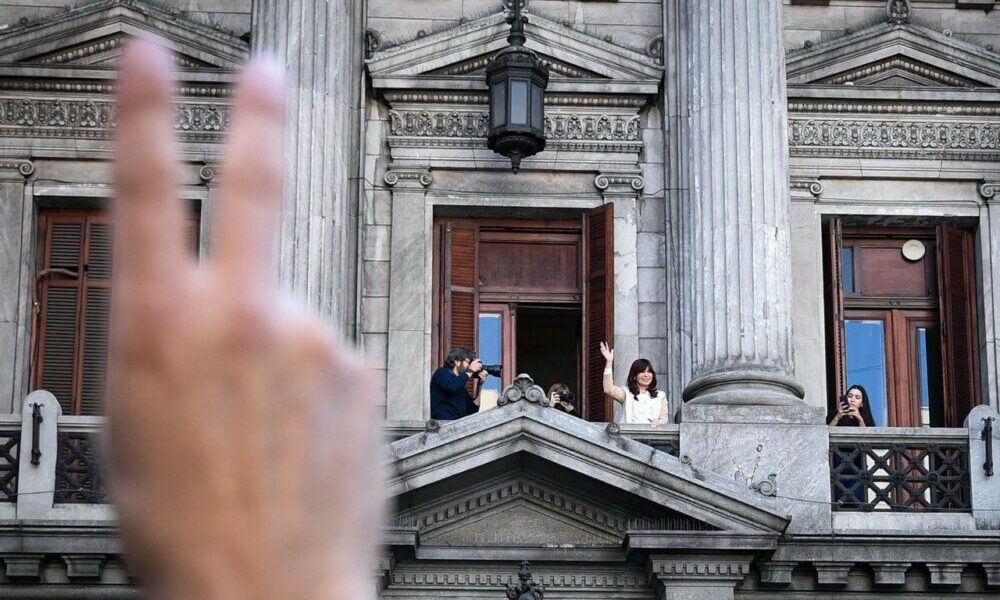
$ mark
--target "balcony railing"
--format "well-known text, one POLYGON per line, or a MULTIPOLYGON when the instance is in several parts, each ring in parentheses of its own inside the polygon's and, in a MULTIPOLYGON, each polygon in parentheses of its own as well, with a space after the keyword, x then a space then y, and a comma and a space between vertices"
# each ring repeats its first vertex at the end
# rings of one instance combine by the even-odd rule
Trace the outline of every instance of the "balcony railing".
POLYGON ((969 512, 973 509, 970 478, 969 433, 967 429, 874 428, 865 429, 835 428, 830 431, 831 493, 834 511, 969 512))
POLYGON ((21 419, 19 415, 0 416, 0 503, 16 503, 18 481, 19 463, 19 452, 21 437, 21 419))

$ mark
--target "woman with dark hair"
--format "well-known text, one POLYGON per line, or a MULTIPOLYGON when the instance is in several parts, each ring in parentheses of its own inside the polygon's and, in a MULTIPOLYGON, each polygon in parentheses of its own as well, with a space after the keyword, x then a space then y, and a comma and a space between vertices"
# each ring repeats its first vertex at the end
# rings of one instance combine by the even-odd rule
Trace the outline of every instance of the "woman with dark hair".
POLYGON ((655 372, 650 362, 644 358, 637 359, 631 365, 625 388, 618 387, 613 384, 613 366, 614 352, 605 342, 601 342, 600 349, 606 360, 603 382, 604 393, 624 406, 624 423, 650 424, 655 427, 669 422, 669 404, 665 392, 658 390, 655 372))
POLYGON ((856 384, 849 387, 846 394, 841 397, 836 407, 828 413, 827 420, 829 426, 868 427, 875 427, 875 422, 871 410, 867 392, 863 386, 856 384))

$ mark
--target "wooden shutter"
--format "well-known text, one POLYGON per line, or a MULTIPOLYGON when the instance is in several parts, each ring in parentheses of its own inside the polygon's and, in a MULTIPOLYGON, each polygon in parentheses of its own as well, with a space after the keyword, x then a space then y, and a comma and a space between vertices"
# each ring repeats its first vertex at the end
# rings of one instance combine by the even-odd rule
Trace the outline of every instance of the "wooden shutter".
POLYGON ((474 224, 459 222, 447 222, 444 227, 443 262, 444 297, 443 308, 443 331, 441 349, 443 355, 451 348, 458 346, 474 349, 476 345, 476 331, 478 298, 477 245, 477 229, 474 224))
POLYGON ((948 226, 940 226, 937 231, 938 255, 938 276, 941 319, 942 359, 944 370, 945 408, 946 427, 961 427, 971 408, 980 403, 978 365, 976 299, 975 290, 973 238, 971 232, 948 226))
POLYGON ((42 248, 39 272, 39 296, 38 349, 35 357, 33 387, 49 390, 57 397, 65 414, 100 415, 102 410, 106 372, 111 283, 111 228, 107 218, 95 211, 81 212, 60 211, 42 214, 40 236, 42 248))
POLYGON ((603 374, 605 363, 599 347, 601 340, 613 345, 614 299, 614 236, 613 203, 609 203, 586 212, 583 218, 583 269, 585 282, 583 312, 584 373, 582 395, 585 400, 583 404, 585 418, 591 421, 612 421, 614 402, 603 393, 603 374))
POLYGON ((826 258, 824 264, 826 307, 826 325, 829 404, 833 406, 837 399, 845 390, 845 375, 846 353, 844 334, 844 304, 842 250, 842 227, 840 219, 834 218, 827 222, 823 233, 826 258))

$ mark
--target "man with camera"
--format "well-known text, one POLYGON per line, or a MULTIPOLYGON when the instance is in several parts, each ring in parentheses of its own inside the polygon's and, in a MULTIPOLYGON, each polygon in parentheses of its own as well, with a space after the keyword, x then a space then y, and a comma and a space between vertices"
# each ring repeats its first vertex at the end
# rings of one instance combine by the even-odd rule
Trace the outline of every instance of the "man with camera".
POLYGON ((435 371, 430 382, 431 418, 438 420, 454 420, 477 412, 479 405, 479 392, 488 375, 482 363, 470 349, 458 347, 450 350, 446 357, 444 365, 435 371), (475 381, 469 388, 469 380, 475 381))

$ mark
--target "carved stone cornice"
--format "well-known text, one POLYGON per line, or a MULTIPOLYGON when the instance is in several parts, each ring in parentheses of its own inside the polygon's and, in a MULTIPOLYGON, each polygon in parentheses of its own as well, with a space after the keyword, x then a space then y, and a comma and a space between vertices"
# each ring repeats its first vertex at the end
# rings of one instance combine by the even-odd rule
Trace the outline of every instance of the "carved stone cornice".
MULTIPOLYGON (((95 94, 107 96, 115 93, 116 88, 113 82, 107 82, 77 79, 73 80, 43 79, 17 79, 0 77, 0 91, 11 91, 49 93, 95 94)), ((217 84, 209 83, 201 84, 189 82, 181 82, 172 89, 176 96, 224 98, 231 96, 232 86, 228 83, 223 81, 217 84)))
POLYGON ((431 185, 433 177, 429 169, 419 168, 410 168, 394 167, 384 175, 384 182, 391 187, 395 186, 415 188, 419 186, 425 188, 431 185))
POLYGON ((651 556, 649 560, 649 568, 651 575, 662 582, 677 581, 675 580, 710 582, 727 582, 733 585, 749 576, 752 557, 747 555, 720 555, 707 556, 689 555, 677 555, 651 556))
POLYGON ((983 179, 978 186, 978 191, 981 197, 989 203, 998 202, 998 193, 1000 193, 1000 180, 988 179, 983 179))
POLYGON ((32 161, 28 159, 6 158, 0 158, 0 179, 11 179, 22 180, 31 176, 35 172, 35 167, 32 161))
MULTIPOLYGON (((453 104, 475 104, 484 107, 488 102, 488 94, 473 92, 419 90, 421 91, 387 91, 382 96, 391 104, 426 104, 430 105, 453 104)), ((547 92, 544 105, 549 106, 612 107, 625 107, 640 108, 648 102, 646 97, 634 95, 607 95, 555 93, 547 92)))
POLYGON ((799 190, 804 190, 806 191, 815 197, 819 197, 823 190, 823 184, 818 178, 800 177, 790 177, 790 188, 792 191, 799 190))
MULTIPOLYGON (((453 565, 423 565, 410 569, 397 566, 391 573, 392 585, 418 586, 437 589, 454 588, 467 594, 470 587, 484 587, 496 589, 512 581, 509 569, 502 565, 484 564, 471 570, 457 568, 453 565)), ((618 566, 606 568, 586 566, 549 572, 534 573, 534 580, 547 588, 564 588, 620 592, 625 591, 636 592, 645 590, 647 585, 644 574, 637 570, 630 570, 618 566)), ((502 590, 497 590, 496 597, 503 598, 502 590)))
MULTIPOLYGON (((118 119, 118 106, 110 99, 58 99, 0 97, 0 135, 15 137, 59 138, 112 140, 118 119)), ((217 103, 180 102, 175 105, 174 127, 182 141, 199 142, 222 142, 222 132, 229 127, 230 120, 230 105, 217 103)))
POLYGON ((594 184, 597 189, 601 191, 602 195, 606 197, 612 195, 623 195, 635 196, 639 194, 644 187, 644 180, 640 173, 600 173, 595 177, 594 184))
POLYGON ((1000 116, 1000 104, 989 104, 968 102, 958 103, 889 100, 883 101, 875 101, 863 99, 795 98, 788 100, 788 108, 793 118, 805 118, 801 113, 816 113, 837 119, 838 113, 845 113, 907 115, 924 115, 975 116, 979 117, 1000 116))
POLYGON ((979 121, 945 122, 801 117, 792 115, 789 120, 789 147, 791 156, 875 157, 882 158, 948 158, 960 160, 1000 160, 1000 124, 979 121))

